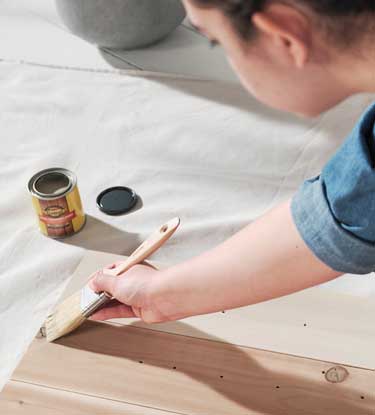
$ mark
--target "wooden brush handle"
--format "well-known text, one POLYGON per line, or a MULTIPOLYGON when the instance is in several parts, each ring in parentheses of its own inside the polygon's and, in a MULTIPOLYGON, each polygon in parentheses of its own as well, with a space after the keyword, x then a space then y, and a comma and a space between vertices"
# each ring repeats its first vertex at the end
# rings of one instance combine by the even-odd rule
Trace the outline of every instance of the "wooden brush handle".
POLYGON ((162 226, 155 232, 145 241, 129 256, 127 260, 119 262, 111 266, 104 268, 104 273, 108 275, 117 276, 121 275, 135 265, 140 263, 149 257, 163 245, 174 233, 177 229, 180 223, 180 218, 175 218, 162 226))

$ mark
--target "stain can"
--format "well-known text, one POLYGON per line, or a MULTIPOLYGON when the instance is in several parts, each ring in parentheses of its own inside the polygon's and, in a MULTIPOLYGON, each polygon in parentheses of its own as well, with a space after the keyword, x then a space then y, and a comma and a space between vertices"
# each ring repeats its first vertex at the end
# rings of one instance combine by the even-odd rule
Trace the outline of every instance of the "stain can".
POLYGON ((75 174, 67 169, 59 168, 51 168, 39 172, 32 177, 28 184, 28 188, 32 196, 33 205, 38 217, 39 226, 42 233, 47 236, 53 238, 62 238, 70 236, 80 231, 85 224, 86 219, 77 185, 77 179, 75 174))

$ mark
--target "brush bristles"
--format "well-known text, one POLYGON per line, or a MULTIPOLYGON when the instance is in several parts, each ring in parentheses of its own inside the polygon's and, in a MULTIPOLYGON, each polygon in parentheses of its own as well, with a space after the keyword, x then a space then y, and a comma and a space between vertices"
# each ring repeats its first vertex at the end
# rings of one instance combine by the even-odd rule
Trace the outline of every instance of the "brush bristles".
POLYGON ((47 341, 51 342, 71 332, 80 326, 86 319, 83 315, 81 307, 81 290, 71 296, 61 303, 47 319, 45 323, 45 329, 47 341))

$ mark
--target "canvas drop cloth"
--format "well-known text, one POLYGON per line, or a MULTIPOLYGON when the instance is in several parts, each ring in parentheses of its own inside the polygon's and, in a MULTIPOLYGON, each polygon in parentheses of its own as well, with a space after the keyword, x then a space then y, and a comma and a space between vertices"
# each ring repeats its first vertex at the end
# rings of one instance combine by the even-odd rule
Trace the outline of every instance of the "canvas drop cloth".
MULTIPOLYGON (((51 308, 57 300, 87 249, 128 255, 146 236, 174 216, 181 216, 182 226, 166 247, 153 256, 156 260, 169 264, 188 258, 216 245, 284 199, 292 195, 302 181, 318 172, 324 163, 340 144, 372 98, 368 96, 354 98, 316 120, 305 121, 268 110, 256 103, 237 85, 145 74, 72 70, 16 63, 0 62, 0 69, 0 318, 0 389, 5 383, 51 308), (62 242, 53 241, 39 234, 27 187, 28 180, 35 172, 50 167, 64 167, 75 171, 88 219, 85 229, 77 235, 62 242), (96 195, 105 188, 117 185, 126 185, 135 189, 143 200, 133 213, 118 217, 108 217, 96 209, 96 195)), ((375 295, 375 282, 368 277, 347 276, 318 289, 330 289, 363 296, 375 295)))

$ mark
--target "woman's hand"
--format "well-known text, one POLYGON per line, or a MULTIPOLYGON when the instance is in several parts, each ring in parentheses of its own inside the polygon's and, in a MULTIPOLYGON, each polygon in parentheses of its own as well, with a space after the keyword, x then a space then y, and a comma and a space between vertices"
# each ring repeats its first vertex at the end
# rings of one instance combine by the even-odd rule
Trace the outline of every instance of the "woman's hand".
POLYGON ((157 280, 161 277, 162 271, 159 271, 149 266, 141 265, 136 265, 122 275, 116 277, 105 274, 105 269, 94 274, 89 284, 91 289, 97 292, 106 292, 115 298, 109 304, 94 314, 90 319, 97 320, 106 320, 116 318, 122 318, 137 317, 148 323, 154 323, 166 321, 168 319, 159 312, 157 305, 157 280))
POLYGON ((218 246, 200 255, 162 271, 158 271, 147 266, 137 265, 119 277, 110 276, 97 274, 91 282, 91 287, 97 292, 106 291, 118 301, 111 302, 107 307, 95 314, 94 319, 102 320, 119 317, 138 317, 148 323, 176 320, 196 315, 217 312, 257 303, 293 293, 329 281, 341 274, 331 269, 316 257, 302 239, 293 221, 289 201, 274 209, 218 246))

